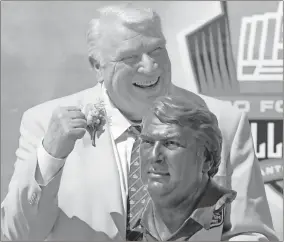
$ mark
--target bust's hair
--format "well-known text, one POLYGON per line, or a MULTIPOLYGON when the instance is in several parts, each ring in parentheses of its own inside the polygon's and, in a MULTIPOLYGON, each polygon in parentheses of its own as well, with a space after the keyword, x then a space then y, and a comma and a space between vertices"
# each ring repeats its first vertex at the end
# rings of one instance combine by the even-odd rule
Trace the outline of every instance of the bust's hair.
POLYGON ((189 127, 193 132, 193 134, 201 146, 205 146, 205 153, 207 160, 212 160, 213 164, 211 168, 208 172, 209 177, 213 177, 217 173, 219 165, 221 160, 222 138, 221 132, 218 125, 218 121, 216 117, 207 107, 188 99, 182 97, 168 96, 164 96, 155 100, 154 104, 150 110, 150 113, 154 114, 162 123, 171 124, 176 124, 182 127, 189 127))
POLYGON ((104 26, 109 24, 113 24, 118 21, 124 26, 139 33, 145 29, 153 29, 153 31, 157 33, 162 34, 161 20, 158 14, 153 10, 149 8, 144 8, 135 6, 131 3, 119 4, 121 5, 108 6, 98 9, 99 14, 99 18, 93 19, 89 22, 89 26, 86 34, 88 49, 88 55, 98 61, 100 61, 102 56, 101 49, 101 44, 100 39, 104 30, 104 26))

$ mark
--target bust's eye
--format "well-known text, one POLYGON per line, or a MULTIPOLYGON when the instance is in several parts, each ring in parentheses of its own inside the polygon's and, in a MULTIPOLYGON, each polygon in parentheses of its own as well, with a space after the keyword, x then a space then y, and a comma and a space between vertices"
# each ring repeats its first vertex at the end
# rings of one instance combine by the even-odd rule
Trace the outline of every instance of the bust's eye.
POLYGON ((168 148, 176 148, 181 147, 181 144, 179 142, 171 140, 166 141, 164 142, 164 146, 168 148))
POLYGON ((141 141, 141 145, 145 145, 152 146, 155 144, 155 140, 152 139, 147 137, 140 137, 141 141))
POLYGON ((147 144, 151 144, 154 143, 150 140, 146 139, 142 139, 142 143, 147 144))

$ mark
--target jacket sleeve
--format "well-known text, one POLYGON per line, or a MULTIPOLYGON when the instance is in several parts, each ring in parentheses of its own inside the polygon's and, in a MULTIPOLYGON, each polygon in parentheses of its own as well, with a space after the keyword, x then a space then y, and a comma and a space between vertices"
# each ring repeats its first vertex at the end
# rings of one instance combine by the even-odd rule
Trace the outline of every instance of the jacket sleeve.
POLYGON ((28 241, 33 240, 44 240, 51 230, 55 222, 59 212, 59 209, 57 205, 57 192, 58 192, 62 169, 60 169, 54 177, 44 186, 39 184, 41 174, 39 170, 37 159, 37 148, 44 135, 44 128, 32 116, 32 112, 28 111, 24 113, 21 123, 20 132, 19 147, 16 152, 17 159, 14 166, 14 172, 10 182, 8 192, 4 200, 1 205, 1 224, 2 232, 8 240, 24 240, 28 241))
POLYGON ((239 117, 239 122, 237 123, 231 146, 230 153, 227 164, 227 180, 230 188, 237 192, 237 196, 227 211, 224 223, 224 228, 222 240, 239 241, 278 241, 278 240, 273 229, 272 220, 265 191, 259 163, 254 151, 254 147, 249 123, 245 113, 240 113, 239 117))

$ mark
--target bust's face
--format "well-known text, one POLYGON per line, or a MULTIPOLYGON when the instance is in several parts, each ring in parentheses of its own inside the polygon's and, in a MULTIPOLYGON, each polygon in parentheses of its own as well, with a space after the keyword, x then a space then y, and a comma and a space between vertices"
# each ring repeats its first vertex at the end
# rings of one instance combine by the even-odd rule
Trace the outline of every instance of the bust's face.
POLYGON ((165 47, 166 43, 164 37, 159 30, 152 26, 139 31, 139 33, 127 28, 121 24, 117 23, 112 26, 106 26, 105 35, 103 38, 103 55, 105 64, 102 69, 105 86, 110 97, 117 107, 126 113, 141 119, 143 114, 157 97, 167 94, 170 87, 171 75, 170 62, 167 51, 165 47))
POLYGON ((141 135, 140 158, 141 156, 141 178, 144 185, 148 186, 148 190, 154 200, 155 197, 159 198, 167 196, 172 202, 179 201, 185 197, 189 197, 194 194, 202 179, 203 162, 198 155, 198 145, 191 129, 187 127, 182 127, 175 124, 164 124, 155 116, 151 114, 144 119, 144 123, 141 135))

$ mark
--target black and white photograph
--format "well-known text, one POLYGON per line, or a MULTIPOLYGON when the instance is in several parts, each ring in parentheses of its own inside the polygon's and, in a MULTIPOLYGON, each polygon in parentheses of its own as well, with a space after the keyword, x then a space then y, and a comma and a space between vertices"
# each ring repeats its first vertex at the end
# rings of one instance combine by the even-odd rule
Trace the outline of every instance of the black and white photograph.
POLYGON ((12 1, 1 1, 1 241, 263 241, 283 241, 283 5, 281 1, 12 1))

